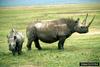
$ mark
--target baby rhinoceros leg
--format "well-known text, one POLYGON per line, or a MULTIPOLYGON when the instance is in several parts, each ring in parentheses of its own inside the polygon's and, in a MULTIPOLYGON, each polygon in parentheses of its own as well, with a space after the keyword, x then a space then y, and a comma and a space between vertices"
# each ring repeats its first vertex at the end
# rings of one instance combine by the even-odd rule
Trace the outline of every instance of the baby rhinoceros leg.
POLYGON ((12 53, 14 57, 15 55, 15 50, 12 50, 12 53))
POLYGON ((22 50, 22 43, 20 44, 21 43, 16 43, 16 50, 19 56, 20 54, 21 56, 22 50))

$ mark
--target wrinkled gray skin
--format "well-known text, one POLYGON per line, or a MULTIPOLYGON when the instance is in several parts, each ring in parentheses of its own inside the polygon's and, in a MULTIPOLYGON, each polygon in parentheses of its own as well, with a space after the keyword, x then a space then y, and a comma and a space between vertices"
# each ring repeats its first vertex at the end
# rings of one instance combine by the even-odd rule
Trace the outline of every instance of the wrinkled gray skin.
POLYGON ((24 41, 24 37, 23 37, 22 33, 18 32, 14 29, 12 29, 8 35, 7 35, 9 47, 9 50, 12 51, 13 55, 15 55, 15 53, 19 53, 17 54, 20 55, 22 51, 22 45, 24 41))
POLYGON ((48 21, 36 21, 27 27, 26 32, 28 40, 27 45, 28 50, 31 50, 31 47, 33 40, 35 44, 35 47, 39 49, 40 51, 42 49, 39 43, 39 39, 40 40, 46 43, 52 43, 58 41, 59 41, 58 44, 58 49, 64 49, 64 45, 65 39, 72 35, 72 33, 77 32, 82 34, 83 33, 87 33, 88 31, 89 26, 90 26, 93 21, 95 16, 93 18, 88 24, 86 24, 86 20, 87 20, 88 15, 87 13, 86 17, 80 25, 79 18, 76 20, 69 18, 66 19, 64 18, 58 20, 48 21))

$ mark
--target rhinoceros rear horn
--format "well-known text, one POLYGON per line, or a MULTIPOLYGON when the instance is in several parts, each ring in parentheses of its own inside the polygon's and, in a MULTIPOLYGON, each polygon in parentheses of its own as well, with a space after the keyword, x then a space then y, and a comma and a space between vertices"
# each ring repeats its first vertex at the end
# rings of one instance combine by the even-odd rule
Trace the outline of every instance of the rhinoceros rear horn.
POLYGON ((87 26, 88 28, 90 26, 93 21, 95 17, 96 16, 94 16, 87 26))
POLYGON ((83 20, 82 24, 85 25, 86 25, 86 21, 88 16, 88 12, 86 16, 87 17, 83 20))

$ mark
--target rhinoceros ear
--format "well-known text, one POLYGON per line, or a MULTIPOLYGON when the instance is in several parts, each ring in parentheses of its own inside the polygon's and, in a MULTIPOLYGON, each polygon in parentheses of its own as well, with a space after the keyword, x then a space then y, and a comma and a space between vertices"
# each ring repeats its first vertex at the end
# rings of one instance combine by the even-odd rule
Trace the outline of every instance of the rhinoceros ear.
POLYGON ((80 19, 78 18, 77 17, 76 23, 78 23, 80 19))
POLYGON ((16 29, 12 28, 12 32, 15 32, 15 30, 16 29))

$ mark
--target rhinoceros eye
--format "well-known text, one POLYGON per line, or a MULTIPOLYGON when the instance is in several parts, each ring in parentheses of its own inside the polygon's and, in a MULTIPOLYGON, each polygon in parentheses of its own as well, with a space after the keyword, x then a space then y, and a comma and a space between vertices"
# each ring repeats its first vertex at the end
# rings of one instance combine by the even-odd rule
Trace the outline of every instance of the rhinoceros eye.
POLYGON ((16 36, 14 36, 14 41, 16 38, 16 36))

